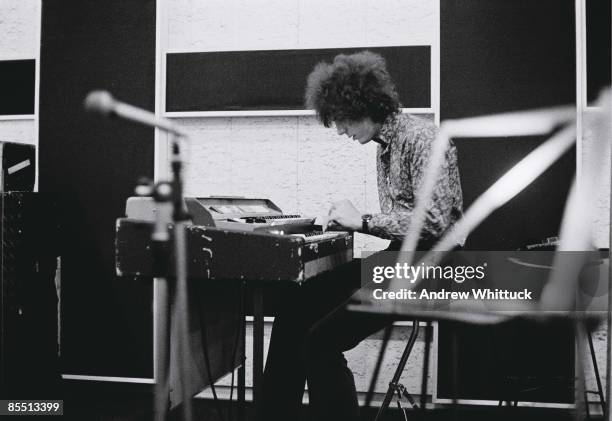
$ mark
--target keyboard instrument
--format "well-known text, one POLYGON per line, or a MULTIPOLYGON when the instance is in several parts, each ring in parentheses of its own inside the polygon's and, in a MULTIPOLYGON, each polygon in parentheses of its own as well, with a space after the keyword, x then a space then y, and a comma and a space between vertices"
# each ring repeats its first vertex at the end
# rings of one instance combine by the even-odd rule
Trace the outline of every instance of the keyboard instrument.
MULTIPOLYGON (((193 278, 258 280, 303 282, 319 274, 337 267, 353 259, 353 238, 350 233, 338 231, 324 232, 321 226, 314 225, 314 218, 293 214, 284 214, 271 200, 227 197, 207 197, 203 198, 185 198, 185 204, 193 223, 187 230, 189 265, 189 276, 193 278)), ((161 275, 154 270, 156 266, 150 242, 150 235, 155 214, 160 211, 152 198, 129 198, 126 208, 127 218, 119 219, 117 225, 117 272, 125 275, 152 276, 161 275)))

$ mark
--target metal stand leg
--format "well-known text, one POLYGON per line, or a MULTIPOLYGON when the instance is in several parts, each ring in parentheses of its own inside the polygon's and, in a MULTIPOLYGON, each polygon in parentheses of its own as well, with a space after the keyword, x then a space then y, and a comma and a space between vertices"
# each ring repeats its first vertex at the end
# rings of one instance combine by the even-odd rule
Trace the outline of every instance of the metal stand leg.
MULTIPOLYGON (((240 336, 241 362, 240 367, 238 368, 237 391, 237 417, 238 421, 245 421, 245 406, 246 398, 245 394, 246 386, 246 324, 244 311, 243 307, 239 315, 241 319, 241 324, 239 332, 240 336)), ((244 283, 241 284, 241 300, 244 300, 244 296, 246 287, 244 283)))
POLYGON ((432 330, 431 321, 428 320, 426 325, 425 338, 425 348, 423 366, 421 384, 421 395, 420 399, 421 409, 422 415, 425 416, 426 407, 427 387, 428 382, 429 362, 431 348, 432 334, 432 330))
POLYGON ((388 408, 395 393, 399 391, 401 393, 408 399, 411 404, 416 405, 406 390, 400 387, 399 381, 404 370, 407 362, 417 338, 419 330, 419 324, 418 320, 413 320, 413 326, 412 331, 394 374, 388 388, 381 406, 376 416, 375 421, 382 419, 383 414, 388 408))
POLYGON ((241 366, 238 369, 237 399, 237 406, 238 404, 237 413, 237 417, 239 421, 245 421, 245 392, 246 386, 245 365, 246 359, 243 359, 241 366))
POLYGON ((383 338, 377 360, 370 383, 366 397, 365 402, 365 408, 369 408, 371 404, 372 399, 374 395, 376 384, 382 364, 388 343, 392 333, 393 325, 391 324, 384 329, 383 338))
POLYGON ((263 303, 263 292, 261 287, 256 287, 253 291, 253 315, 254 319, 253 326, 253 399, 255 410, 255 420, 262 420, 263 398, 263 378, 264 342, 263 303))
POLYGON ((190 349, 191 348, 189 330, 188 292, 186 242, 186 229, 187 223, 183 221, 175 222, 174 237, 175 267, 176 265, 176 294, 173 313, 177 321, 178 333, 179 365, 180 375, 181 395, 183 411, 183 420, 190 421, 193 419, 192 397, 188 380, 190 368, 189 360, 191 360, 190 349))
POLYGON ((168 333, 169 326, 168 323, 169 318, 168 309, 168 286, 166 278, 154 278, 155 287, 156 302, 156 307, 154 311, 156 335, 155 336, 155 358, 154 362, 155 392, 154 417, 154 421, 165 421, 168 408, 168 333))

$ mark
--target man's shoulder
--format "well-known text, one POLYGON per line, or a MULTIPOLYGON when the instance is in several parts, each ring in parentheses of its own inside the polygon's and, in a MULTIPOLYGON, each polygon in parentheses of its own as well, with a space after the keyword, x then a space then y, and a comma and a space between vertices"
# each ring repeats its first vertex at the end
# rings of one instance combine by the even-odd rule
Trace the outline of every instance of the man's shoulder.
POLYGON ((398 145, 412 144, 430 140, 435 137, 437 128, 432 120, 422 116, 400 112, 389 117, 383 126, 381 133, 384 138, 398 145))
POLYGON ((419 129, 436 130, 436 126, 432 119, 422 116, 413 114, 403 113, 398 116, 398 123, 407 127, 408 128, 419 129))
POLYGON ((400 137, 402 141, 414 144, 417 143, 428 143, 435 138, 437 129, 436 125, 432 120, 425 117, 412 114, 402 114, 398 116, 398 132, 403 134, 400 137))

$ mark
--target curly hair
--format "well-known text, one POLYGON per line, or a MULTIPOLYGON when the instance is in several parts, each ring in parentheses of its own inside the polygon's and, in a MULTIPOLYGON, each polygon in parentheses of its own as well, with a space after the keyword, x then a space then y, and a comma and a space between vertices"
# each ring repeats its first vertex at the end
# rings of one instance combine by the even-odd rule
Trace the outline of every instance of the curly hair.
POLYGON ((399 109, 399 98, 394 84, 386 68, 384 57, 369 51, 364 51, 350 55, 340 54, 335 57, 332 63, 322 62, 317 65, 308 77, 305 95, 305 104, 308 109, 314 109, 319 119, 325 127, 329 127, 333 121, 355 121, 370 117, 374 123, 383 123, 387 117, 399 109))

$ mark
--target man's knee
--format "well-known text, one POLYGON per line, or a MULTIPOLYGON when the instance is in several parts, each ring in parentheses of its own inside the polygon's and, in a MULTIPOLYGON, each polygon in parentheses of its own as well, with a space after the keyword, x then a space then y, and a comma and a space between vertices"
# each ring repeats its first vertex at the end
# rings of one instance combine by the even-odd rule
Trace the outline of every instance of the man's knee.
POLYGON ((346 369, 347 365, 347 361, 344 356, 343 352, 320 342, 307 341, 302 357, 304 359, 307 376, 310 382, 326 377, 332 370, 339 368, 346 369))
POLYGON ((351 349, 358 345, 360 340, 344 331, 333 331, 336 329, 330 329, 330 326, 322 325, 317 326, 310 330, 306 340, 305 353, 305 357, 308 361, 317 360, 335 360, 340 359, 344 360, 343 352, 351 349))

